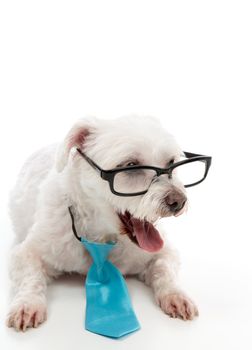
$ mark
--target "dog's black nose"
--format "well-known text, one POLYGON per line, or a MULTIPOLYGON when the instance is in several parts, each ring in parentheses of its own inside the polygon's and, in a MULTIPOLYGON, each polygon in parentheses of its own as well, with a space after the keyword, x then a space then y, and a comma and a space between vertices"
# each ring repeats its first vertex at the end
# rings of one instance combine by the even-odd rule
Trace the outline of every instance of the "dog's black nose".
POLYGON ((165 200, 167 205, 172 213, 177 213, 183 208, 185 204, 187 199, 185 195, 181 192, 175 191, 177 192, 172 192, 167 196, 165 200))
POLYGON ((172 212, 177 212, 181 210, 184 206, 185 205, 185 201, 181 203, 175 202, 170 205, 169 205, 171 213, 172 212))

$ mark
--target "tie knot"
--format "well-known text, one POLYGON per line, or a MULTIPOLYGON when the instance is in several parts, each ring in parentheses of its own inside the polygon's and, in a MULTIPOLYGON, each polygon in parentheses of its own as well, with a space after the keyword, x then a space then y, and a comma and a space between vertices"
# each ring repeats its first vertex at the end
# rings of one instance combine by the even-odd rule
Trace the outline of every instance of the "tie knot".
POLYGON ((103 267, 106 260, 111 250, 115 247, 116 243, 114 242, 103 243, 97 242, 91 242, 81 237, 81 241, 85 247, 87 249, 93 260, 94 265, 96 266, 97 276, 100 282, 105 282, 108 276, 106 276, 103 267))

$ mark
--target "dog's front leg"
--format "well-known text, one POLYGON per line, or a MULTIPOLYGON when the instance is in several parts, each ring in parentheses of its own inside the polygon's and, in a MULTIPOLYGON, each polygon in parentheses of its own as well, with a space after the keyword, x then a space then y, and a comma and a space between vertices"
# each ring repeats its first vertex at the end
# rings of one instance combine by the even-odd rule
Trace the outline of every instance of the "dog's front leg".
POLYGON ((178 260, 175 252, 165 247, 160 253, 155 255, 148 265, 145 270, 140 276, 143 281, 153 289, 156 301, 163 311, 172 317, 177 317, 186 320, 191 320, 199 314, 197 308, 191 299, 178 287, 177 282, 178 260))
POLYGON ((7 318, 7 325, 16 329, 25 331, 29 327, 37 327, 38 325, 46 320, 47 311, 46 304, 46 296, 45 296, 47 281, 47 276, 41 260, 36 251, 24 241, 24 242, 16 246, 11 256, 10 267, 10 277, 13 285, 14 297, 7 318))

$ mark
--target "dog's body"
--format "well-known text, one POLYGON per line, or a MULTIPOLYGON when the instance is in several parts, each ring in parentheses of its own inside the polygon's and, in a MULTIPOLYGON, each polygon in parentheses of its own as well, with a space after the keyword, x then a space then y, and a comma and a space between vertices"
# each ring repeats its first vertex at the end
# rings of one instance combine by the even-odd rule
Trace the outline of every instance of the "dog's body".
MULTIPOLYGON (((96 241, 105 240, 107 236, 112 234, 117 237, 118 243, 109 258, 121 271, 124 275, 135 275, 153 288, 156 300, 164 311, 173 317, 194 318, 198 312, 194 304, 179 288, 176 283, 176 274, 178 265, 176 255, 168 245, 160 246, 164 234, 157 231, 152 224, 160 217, 174 215, 167 203, 173 198, 185 198, 184 188, 178 179, 169 180, 166 176, 154 181, 146 195, 131 197, 121 197, 111 193, 107 182, 100 178, 93 168, 73 149, 77 147, 82 149, 104 169, 111 169, 133 160, 139 164, 148 164, 164 168, 170 160, 179 158, 181 151, 173 138, 163 130, 154 118, 128 117, 109 121, 92 118, 83 120, 74 125, 61 145, 53 145, 36 153, 27 161, 22 170, 17 183, 11 195, 10 208, 11 215, 18 242, 13 251, 10 268, 15 294, 7 320, 8 325, 14 327, 18 330, 37 325, 46 319, 46 286, 49 280, 65 272, 74 272, 86 274, 91 263, 89 255, 73 235, 68 207, 72 207, 75 214, 75 222, 79 234, 96 241), (129 212, 131 223, 139 224, 148 222, 149 232, 143 232, 146 241, 135 244, 127 233, 119 214, 129 212)), ((175 215, 181 214, 185 208, 181 208, 175 215)))

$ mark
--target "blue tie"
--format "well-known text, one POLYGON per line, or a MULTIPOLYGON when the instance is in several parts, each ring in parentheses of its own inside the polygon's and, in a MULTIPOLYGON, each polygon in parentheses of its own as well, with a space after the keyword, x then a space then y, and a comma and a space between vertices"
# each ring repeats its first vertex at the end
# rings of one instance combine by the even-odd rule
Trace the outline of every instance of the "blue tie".
POLYGON ((124 278, 120 272, 107 258, 112 249, 116 246, 116 242, 101 243, 95 242, 91 242, 83 238, 78 236, 74 224, 74 219, 70 207, 69 209, 72 221, 72 227, 75 235, 82 243, 92 257, 93 262, 87 274, 86 281, 86 306, 85 329, 94 333, 114 338, 119 338, 140 329, 140 326, 133 309, 127 287, 124 278))

